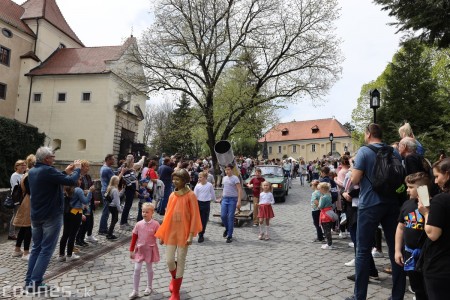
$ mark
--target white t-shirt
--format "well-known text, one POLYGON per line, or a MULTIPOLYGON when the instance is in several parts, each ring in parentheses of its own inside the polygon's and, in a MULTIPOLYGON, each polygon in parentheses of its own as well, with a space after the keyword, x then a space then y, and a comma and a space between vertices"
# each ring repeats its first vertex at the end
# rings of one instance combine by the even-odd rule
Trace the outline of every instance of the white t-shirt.
POLYGON ((261 192, 260 195, 259 202, 260 206, 262 204, 274 204, 275 202, 273 195, 271 192, 261 192))
POLYGON ((194 192, 198 200, 198 201, 202 201, 207 202, 213 200, 215 200, 215 195, 214 188, 210 182, 205 182, 207 183, 203 185, 200 183, 196 184, 195 189, 194 187, 194 192))
POLYGON ((236 184, 240 184, 239 178, 237 176, 233 175, 231 176, 225 176, 222 181, 223 187, 223 197, 238 197, 238 191, 236 187, 236 184))

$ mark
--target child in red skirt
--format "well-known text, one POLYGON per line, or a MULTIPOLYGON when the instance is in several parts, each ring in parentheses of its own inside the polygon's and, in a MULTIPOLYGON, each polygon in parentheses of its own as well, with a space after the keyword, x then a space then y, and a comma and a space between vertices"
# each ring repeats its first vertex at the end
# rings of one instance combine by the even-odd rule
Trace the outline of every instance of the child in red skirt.
POLYGON ((272 206, 275 202, 274 197, 272 193, 272 186, 269 182, 265 181, 261 185, 261 191, 259 199, 258 211, 259 225, 259 233, 260 231, 259 238, 261 240, 269 240, 269 225, 270 219, 274 217, 274 212, 273 214, 272 206), (265 233, 263 233, 262 227, 265 219, 266 224, 265 233))

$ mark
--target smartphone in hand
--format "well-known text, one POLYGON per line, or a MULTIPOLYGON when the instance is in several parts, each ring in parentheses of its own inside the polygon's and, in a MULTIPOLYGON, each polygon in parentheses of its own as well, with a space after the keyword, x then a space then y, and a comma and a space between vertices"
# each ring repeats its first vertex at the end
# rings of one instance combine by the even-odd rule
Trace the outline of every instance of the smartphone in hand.
POLYGON ((419 186, 417 189, 417 191, 419 199, 423 205, 423 206, 428 207, 430 206, 430 198, 428 188, 426 185, 422 185, 424 186, 419 186))

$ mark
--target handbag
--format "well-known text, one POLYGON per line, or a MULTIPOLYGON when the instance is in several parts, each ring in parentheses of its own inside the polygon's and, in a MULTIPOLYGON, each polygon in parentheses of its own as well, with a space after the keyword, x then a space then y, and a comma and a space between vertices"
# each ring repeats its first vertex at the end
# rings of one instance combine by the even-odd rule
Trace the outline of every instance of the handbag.
POLYGON ((331 209, 327 211, 326 210, 326 214, 334 221, 337 221, 339 218, 339 216, 331 209))
POLYGON ((15 205, 11 194, 7 196, 3 203, 3 205, 5 208, 12 209, 16 206, 15 205))

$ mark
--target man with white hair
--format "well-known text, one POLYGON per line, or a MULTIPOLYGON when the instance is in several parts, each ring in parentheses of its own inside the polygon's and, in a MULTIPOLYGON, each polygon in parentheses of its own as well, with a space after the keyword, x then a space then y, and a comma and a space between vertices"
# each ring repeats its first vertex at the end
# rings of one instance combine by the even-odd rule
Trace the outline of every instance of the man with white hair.
POLYGON ((51 289, 43 283, 43 277, 56 246, 63 221, 64 204, 63 185, 68 186, 75 186, 80 176, 81 160, 76 160, 66 168, 66 173, 72 175, 67 175, 53 167, 55 156, 52 149, 48 147, 40 147, 36 153, 36 164, 34 168, 30 169, 28 177, 30 192, 32 235, 33 243, 29 259, 25 282, 25 290, 29 293, 35 293, 46 292, 51 289))

